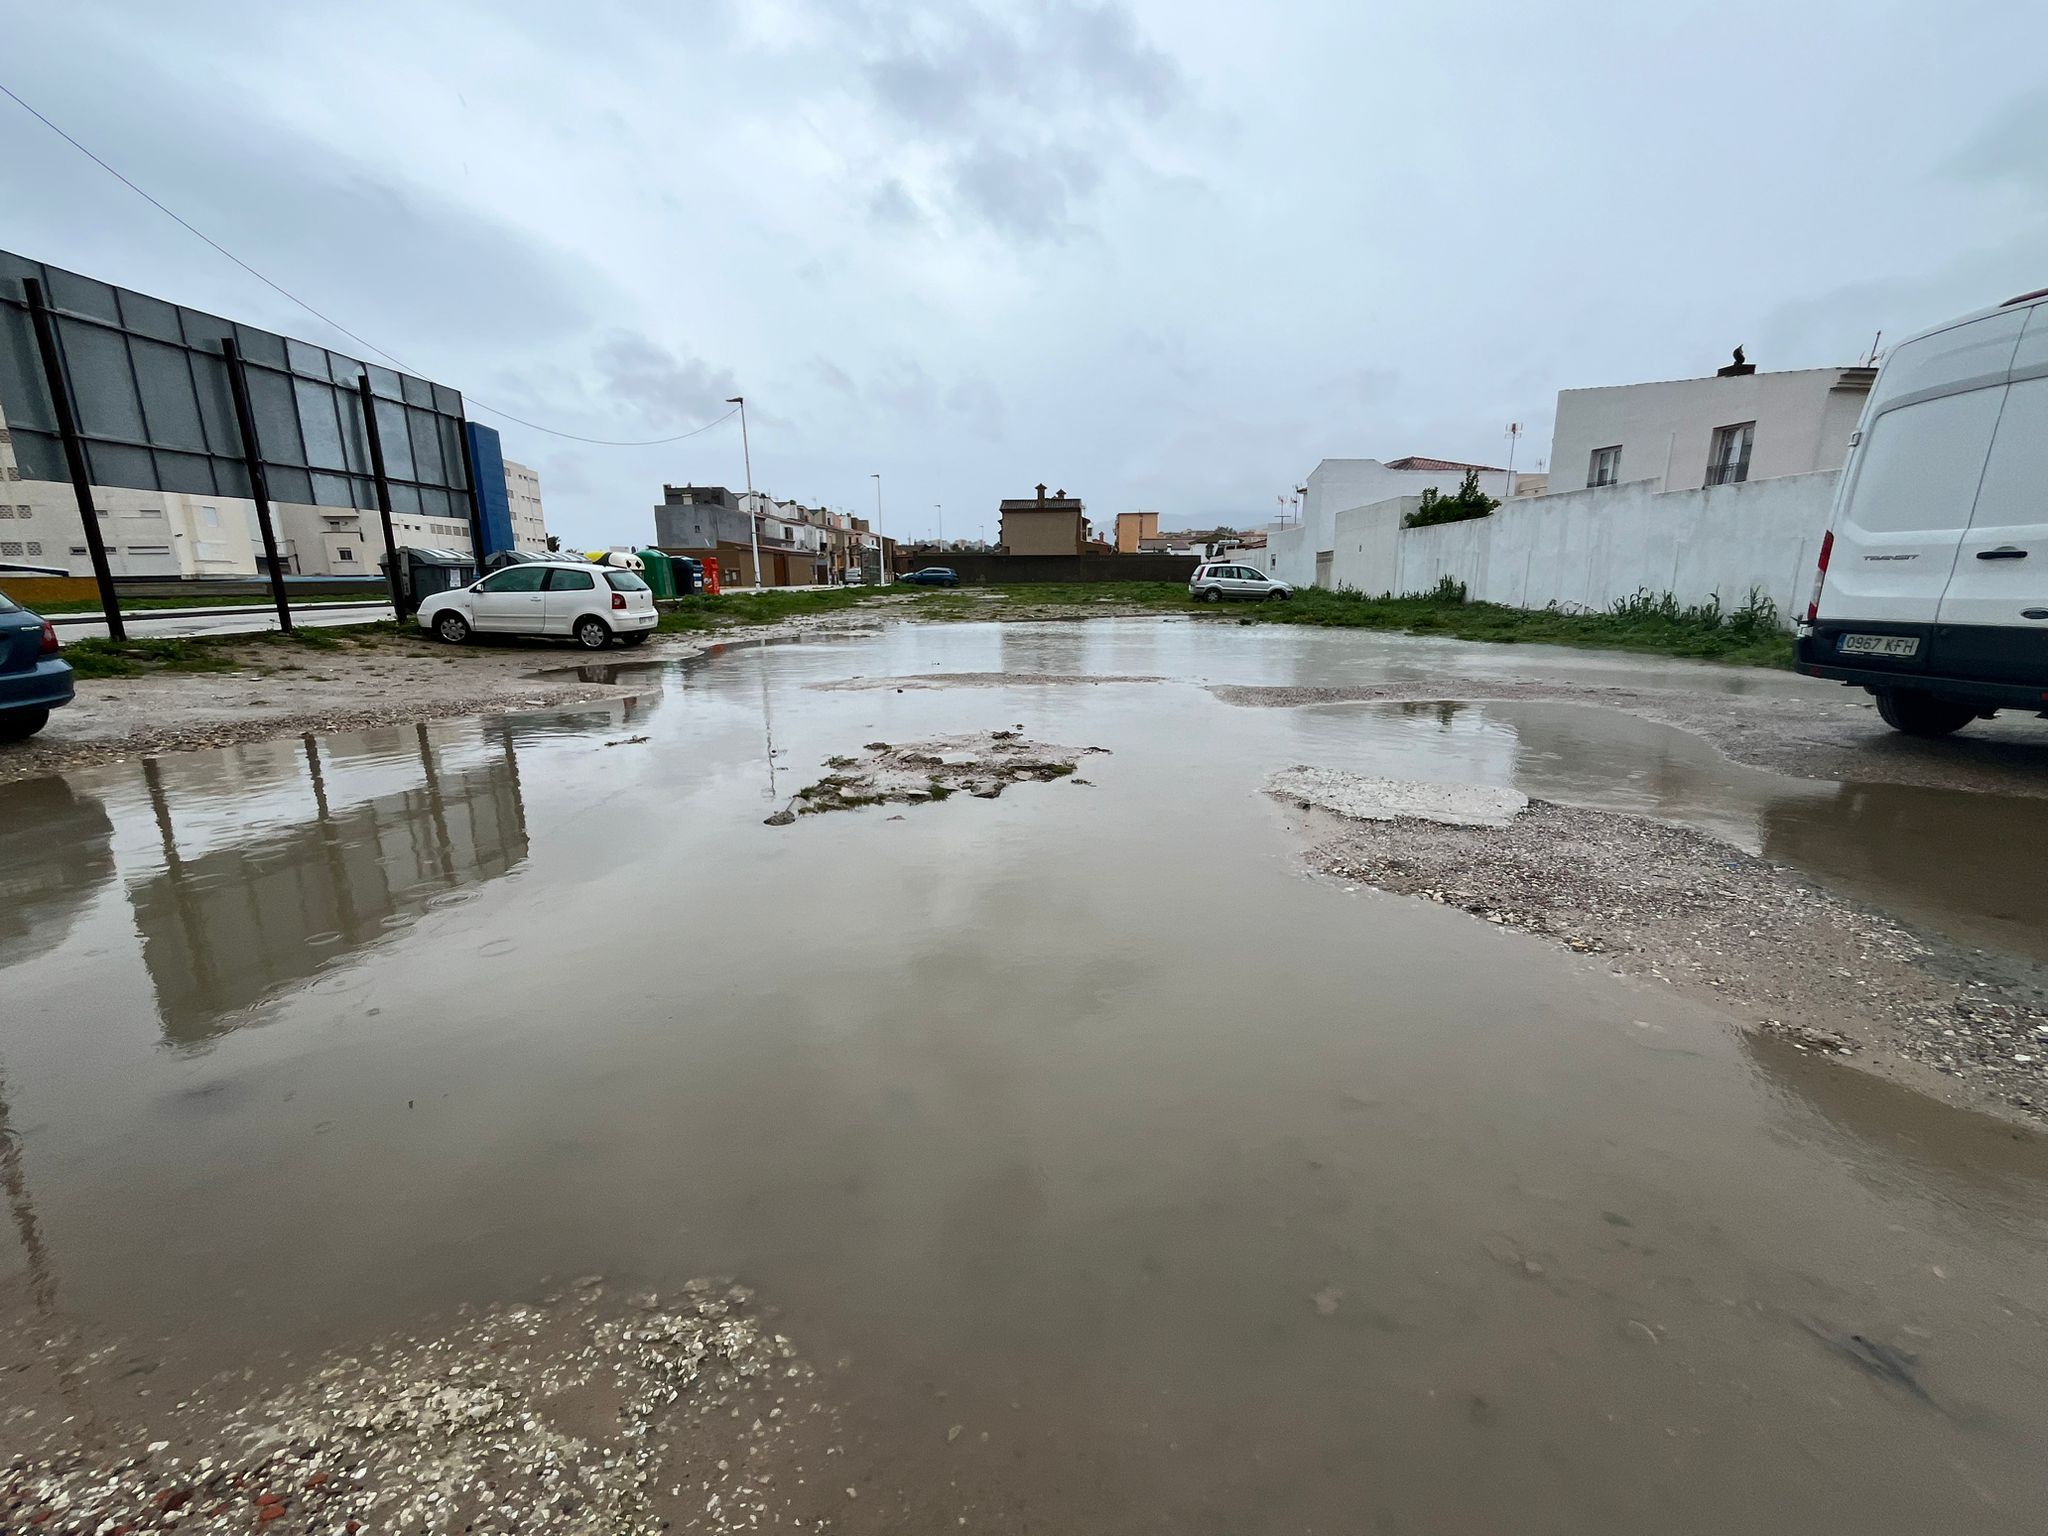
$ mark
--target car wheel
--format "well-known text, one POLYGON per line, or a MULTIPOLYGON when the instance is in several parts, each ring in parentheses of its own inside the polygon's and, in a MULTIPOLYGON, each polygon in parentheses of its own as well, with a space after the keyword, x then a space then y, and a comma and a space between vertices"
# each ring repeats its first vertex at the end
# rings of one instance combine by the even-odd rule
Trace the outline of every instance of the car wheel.
POLYGON ((1289 594, 1285 589, 1273 589, 1266 594, 1265 601, 1274 601, 1285 600, 1289 594))
POLYGON ((440 615, 435 620, 434 631, 441 640, 450 644, 463 644, 470 638, 472 632, 470 623, 459 613, 451 610, 440 615))
POLYGON ((40 731, 48 722, 50 715, 49 708, 29 708, 0 712, 0 742, 11 742, 25 740, 40 731))
POLYGON ((1876 692, 1876 707, 1881 718, 1893 728, 1907 734, 1924 737, 1939 737, 1949 735, 1979 717, 1980 711, 1973 705, 1946 699, 1915 689, 1883 689, 1876 692))
POLYGON ((1211 587, 1202 593, 1202 600, 1211 603, 1221 602, 1222 596, 1220 588, 1211 587))
POLYGON ((621 637, 622 643, 628 646, 638 646, 644 644, 650 636, 647 632, 643 631, 625 635, 621 637))
POLYGON ((601 620, 593 616, 588 616, 577 621, 573 633, 576 643, 583 648, 592 650, 601 649, 608 645, 612 637, 609 627, 601 620))

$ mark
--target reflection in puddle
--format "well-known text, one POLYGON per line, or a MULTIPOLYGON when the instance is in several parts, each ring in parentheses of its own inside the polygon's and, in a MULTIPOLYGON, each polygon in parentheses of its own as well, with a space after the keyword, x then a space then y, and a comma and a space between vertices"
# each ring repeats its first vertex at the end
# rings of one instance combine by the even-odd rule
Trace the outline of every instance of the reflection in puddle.
POLYGON ((162 851, 161 870, 130 885, 129 895, 166 1042, 182 1046, 200 1045, 246 1019, 241 1011, 344 956, 401 929, 407 914, 444 901, 461 886, 502 876, 524 861, 527 845, 517 755, 503 726, 485 726, 501 750, 481 764, 447 770, 439 765, 427 729, 416 728, 418 783, 341 809, 330 805, 320 746, 312 737, 303 743, 315 815, 297 826, 272 827, 187 858, 180 848, 176 822, 156 761, 141 766, 162 851))

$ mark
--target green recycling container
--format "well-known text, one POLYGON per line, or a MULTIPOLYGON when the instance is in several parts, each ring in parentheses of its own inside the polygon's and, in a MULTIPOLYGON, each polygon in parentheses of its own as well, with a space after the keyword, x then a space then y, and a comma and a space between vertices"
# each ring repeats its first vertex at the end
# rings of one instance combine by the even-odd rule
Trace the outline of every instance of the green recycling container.
POLYGON ((657 599, 671 599, 677 596, 677 587, 670 559, 665 553, 653 548, 646 548, 636 551, 644 566, 642 574, 657 599))

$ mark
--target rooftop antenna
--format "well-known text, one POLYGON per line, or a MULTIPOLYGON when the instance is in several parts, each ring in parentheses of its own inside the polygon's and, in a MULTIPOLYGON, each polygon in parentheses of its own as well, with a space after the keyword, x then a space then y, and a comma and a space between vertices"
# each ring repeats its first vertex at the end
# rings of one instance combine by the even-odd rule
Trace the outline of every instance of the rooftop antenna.
POLYGON ((1865 360, 1864 366, 1874 366, 1877 361, 1883 331, 1879 329, 1876 333, 1868 356, 1865 360))

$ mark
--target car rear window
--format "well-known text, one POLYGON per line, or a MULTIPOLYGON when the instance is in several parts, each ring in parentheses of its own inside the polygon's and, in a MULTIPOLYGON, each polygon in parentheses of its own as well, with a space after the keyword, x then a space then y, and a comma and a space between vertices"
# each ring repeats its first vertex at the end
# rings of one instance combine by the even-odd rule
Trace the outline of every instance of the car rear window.
POLYGON ((0 613, 5 613, 19 611, 19 607, 3 593, 0 593, 0 613))
POLYGON ((606 581, 613 590, 621 592, 634 592, 650 590, 647 583, 637 574, 629 571, 608 571, 604 572, 606 581))

